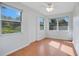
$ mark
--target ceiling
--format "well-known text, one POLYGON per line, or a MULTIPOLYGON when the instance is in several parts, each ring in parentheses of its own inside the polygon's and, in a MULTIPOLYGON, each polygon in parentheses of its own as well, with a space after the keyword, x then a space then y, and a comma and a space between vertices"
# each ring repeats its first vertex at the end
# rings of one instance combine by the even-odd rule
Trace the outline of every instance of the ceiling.
POLYGON ((74 7, 76 3, 77 2, 52 2, 52 3, 54 6, 54 10, 52 12, 48 12, 46 11, 47 3, 48 2, 24 2, 22 3, 29 7, 47 16, 48 15, 58 14, 65 13, 73 11, 74 7))

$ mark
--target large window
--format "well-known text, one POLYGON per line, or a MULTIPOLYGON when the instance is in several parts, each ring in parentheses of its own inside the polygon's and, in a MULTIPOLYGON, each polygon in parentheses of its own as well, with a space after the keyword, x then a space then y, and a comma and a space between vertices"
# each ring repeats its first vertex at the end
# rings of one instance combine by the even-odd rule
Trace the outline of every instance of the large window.
POLYGON ((49 30, 68 30, 68 28, 69 16, 63 16, 65 17, 53 18, 55 19, 50 19, 49 24, 49 30))
POLYGON ((0 16, 1 20, 0 21, 1 29, 1 33, 5 34, 4 33, 6 34, 9 33, 14 33, 21 32, 21 26, 22 14, 21 10, 15 8, 4 4, 2 4, 4 3, 0 4, 1 13, 0 11, 1 18, 0 16))

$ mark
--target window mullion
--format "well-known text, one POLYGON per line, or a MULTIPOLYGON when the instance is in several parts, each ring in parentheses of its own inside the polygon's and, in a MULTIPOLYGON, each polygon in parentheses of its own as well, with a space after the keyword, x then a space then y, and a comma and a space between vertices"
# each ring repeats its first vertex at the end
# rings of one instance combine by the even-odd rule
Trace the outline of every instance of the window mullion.
POLYGON ((57 31, 59 31, 59 27, 58 24, 59 26, 58 22, 58 18, 57 20, 57 31))
POLYGON ((68 28, 67 30, 69 31, 70 29, 70 25, 69 27, 70 23, 69 25, 70 20, 70 16, 69 18, 68 25, 67 29, 68 28))
POLYGON ((2 27, 1 19, 0 22, 0 35, 2 31, 1 27, 2 27))

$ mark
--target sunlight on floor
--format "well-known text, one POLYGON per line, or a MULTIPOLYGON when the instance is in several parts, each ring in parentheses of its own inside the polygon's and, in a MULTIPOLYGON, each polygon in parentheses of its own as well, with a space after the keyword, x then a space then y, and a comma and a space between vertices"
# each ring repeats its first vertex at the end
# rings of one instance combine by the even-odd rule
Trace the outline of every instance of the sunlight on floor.
POLYGON ((67 54, 72 56, 75 55, 72 47, 69 46, 59 42, 54 41, 50 41, 52 42, 48 42, 50 43, 48 44, 54 48, 58 49, 63 52, 67 54))
POLYGON ((60 43, 58 42, 52 41, 48 44, 51 46, 55 48, 59 48, 60 47, 60 43))
POLYGON ((69 46, 62 44, 61 48, 59 49, 62 51, 68 54, 73 56, 74 54, 73 48, 69 46))

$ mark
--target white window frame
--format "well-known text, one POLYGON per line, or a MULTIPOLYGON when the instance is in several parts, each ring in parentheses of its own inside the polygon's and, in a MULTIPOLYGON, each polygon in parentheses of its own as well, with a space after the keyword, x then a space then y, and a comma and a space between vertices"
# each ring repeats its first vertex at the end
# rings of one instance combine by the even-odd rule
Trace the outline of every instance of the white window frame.
MULTIPOLYGON (((22 15, 23 10, 17 8, 3 3, 1 1, 0 4, 0 14, 1 12, 1 7, 3 6, 7 7, 6 6, 19 10, 17 11, 20 11, 21 15, 20 19, 21 17, 21 20, 18 21, 14 20, 3 20, 3 21, 7 21, 18 22, 22 23, 22 15)), ((2 34, 2 22, 1 15, 0 18, 0 34, 2 34)), ((7 33, 4 35, 8 34, 12 34, 17 33, 19 32, 15 32, 13 33, 7 33)), ((22 29, 21 30, 22 32, 22 29)))
MULTIPOLYGON (((56 27, 58 28, 55 30, 50 30, 49 28, 49 31, 68 31, 68 33, 70 28, 69 24, 69 20, 68 23, 67 30, 59 30, 59 22, 56 17, 57 25, 56 27)), ((55 18, 51 18, 50 20, 49 18, 49 22, 51 19, 55 19, 55 18)), ((69 18, 70 21, 70 16, 68 16, 69 18)), ((63 15, 62 17, 64 17, 63 15)), ((58 18, 60 18, 59 16, 58 18)), ((67 16, 67 15, 66 14, 66 16, 67 16)))

